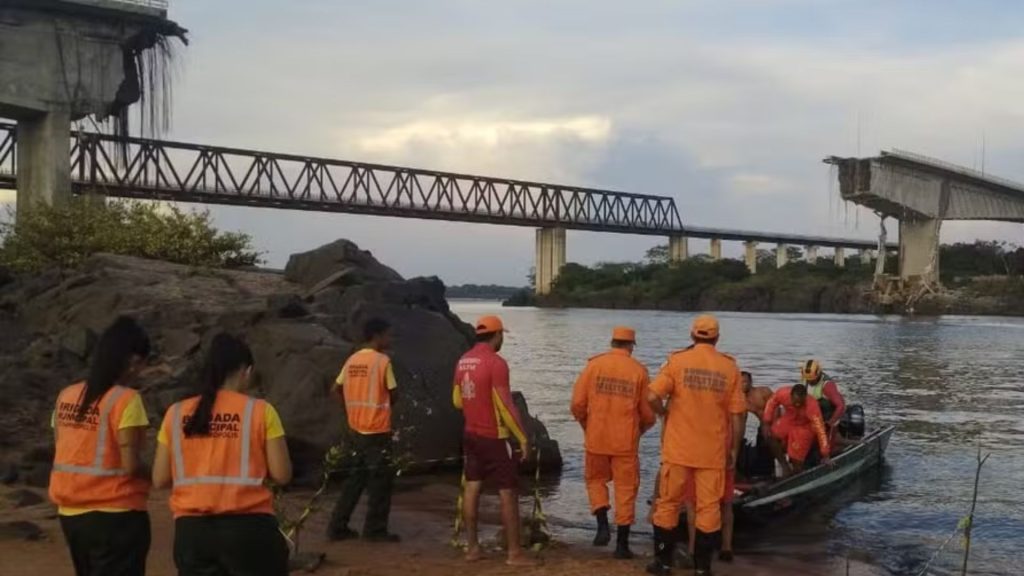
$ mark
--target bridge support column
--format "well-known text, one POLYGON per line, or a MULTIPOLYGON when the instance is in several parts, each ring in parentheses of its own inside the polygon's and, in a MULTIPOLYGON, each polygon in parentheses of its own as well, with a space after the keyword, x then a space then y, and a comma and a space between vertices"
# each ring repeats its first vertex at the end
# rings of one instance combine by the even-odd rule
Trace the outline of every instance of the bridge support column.
POLYGON ((782 268, 788 263, 787 245, 783 244, 778 244, 776 247, 776 262, 777 268, 782 268))
POLYGON ((685 236, 678 235, 680 236, 669 236, 669 261, 673 263, 680 262, 688 258, 688 238, 685 236))
POLYGON ((836 267, 841 268, 845 268, 845 249, 842 247, 836 247, 834 254, 834 263, 836 267))
POLYGON ((560 271, 566 262, 566 230, 562 228, 540 228, 536 232, 535 292, 541 295, 550 293, 551 288, 560 271))
POLYGON ((927 220, 901 220, 899 231, 899 266, 901 280, 919 280, 923 282, 933 284, 939 281, 939 233, 942 221, 935 219, 927 220))
POLYGON ((712 261, 718 261, 722 259, 722 242, 720 238, 710 238, 710 254, 712 261))
POLYGON ((66 111, 52 111, 28 118, 19 119, 17 126, 17 210, 27 209, 33 203, 53 204, 65 201, 71 197, 70 172, 70 134, 71 127, 70 114, 66 111))
POLYGON ((871 249, 861 249, 858 251, 861 262, 864 266, 870 266, 872 262, 873 256, 871 249))
POLYGON ((757 247, 758 243, 755 241, 744 241, 745 255, 745 263, 748 269, 751 274, 756 274, 757 264, 757 247))
POLYGON ((818 260, 818 246, 809 245, 805 247, 806 257, 806 261, 811 264, 816 264, 818 260))

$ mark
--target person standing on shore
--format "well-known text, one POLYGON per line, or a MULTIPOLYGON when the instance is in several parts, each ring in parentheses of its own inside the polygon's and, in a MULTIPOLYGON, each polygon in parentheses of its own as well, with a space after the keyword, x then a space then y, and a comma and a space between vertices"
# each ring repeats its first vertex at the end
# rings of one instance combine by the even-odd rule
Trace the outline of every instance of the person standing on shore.
POLYGON ((142 460, 141 455, 148 419, 138 391, 129 387, 141 370, 150 351, 150 340, 144 330, 131 318, 119 317, 100 337, 95 349, 87 379, 64 388, 58 396, 51 424, 54 431, 55 453, 49 488, 50 499, 58 506, 58 517, 77 576, 143 576, 150 543, 150 521, 147 509, 149 489, 149 471, 142 460))
POLYGON ((694 562, 698 574, 710 574, 712 552, 719 542, 721 526, 721 502, 726 480, 726 470, 734 468, 743 432, 742 417, 746 409, 739 368, 731 357, 716 350, 719 334, 719 324, 713 316, 703 315, 695 319, 691 328, 692 346, 672 354, 649 387, 648 399, 654 412, 666 415, 662 448, 662 464, 658 480, 659 492, 653 513, 655 558, 646 571, 657 576, 670 574, 676 540, 674 534, 684 507, 688 482, 693 481, 696 504, 694 562))
POLYGON ((460 358, 454 375, 453 405, 463 411, 465 422, 463 442, 465 487, 463 512, 468 544, 466 561, 475 561, 481 558, 478 536, 478 517, 479 501, 484 481, 490 481, 497 485, 501 502, 502 518, 507 540, 507 564, 513 566, 531 566, 534 562, 524 554, 521 547, 518 501, 518 472, 509 438, 514 435, 522 451, 519 460, 525 461, 531 451, 522 420, 514 404, 510 389, 508 364, 498 353, 502 347, 505 329, 498 316, 483 316, 475 325, 476 345, 460 358))
POLYGON ((639 487, 639 437, 655 424, 656 417, 645 397, 650 377, 646 368, 631 356, 635 345, 635 330, 627 327, 615 327, 612 332, 611 350, 591 358, 575 384, 571 404, 571 412, 585 432, 585 477, 592 513, 597 517, 598 529, 593 542, 594 546, 605 546, 610 542, 608 482, 613 482, 615 497, 615 521, 617 528, 617 540, 614 557, 628 560, 634 556, 629 548, 630 529, 635 519, 635 502, 639 487))
POLYGON ((264 483, 268 478, 278 485, 288 484, 293 474, 281 418, 271 404, 246 394, 253 371, 253 356, 247 345, 236 337, 221 332, 212 339, 202 370, 200 394, 173 404, 168 408, 160 429, 152 476, 154 487, 173 486, 169 504, 175 519, 173 555, 179 576, 203 576, 211 574, 230 576, 287 576, 289 551, 274 514, 272 492, 264 483))
POLYGON ((363 333, 364 347, 348 358, 336 380, 346 409, 348 426, 355 433, 351 435, 353 457, 351 467, 328 525, 328 539, 341 540, 357 537, 357 533, 347 526, 364 489, 368 492, 367 510, 364 523, 363 539, 376 542, 399 542, 401 537, 388 531, 392 486, 396 472, 392 458, 392 406, 397 399, 397 384, 390 359, 385 353, 391 346, 390 324, 381 318, 372 318, 365 323, 363 333))

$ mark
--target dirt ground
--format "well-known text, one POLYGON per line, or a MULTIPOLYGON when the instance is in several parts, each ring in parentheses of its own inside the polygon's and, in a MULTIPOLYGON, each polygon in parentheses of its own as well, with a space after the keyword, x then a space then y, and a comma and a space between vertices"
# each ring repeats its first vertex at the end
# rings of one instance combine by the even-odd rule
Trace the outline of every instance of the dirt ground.
MULTIPOLYGON (((497 576, 519 574, 589 576, 598 573, 604 576, 639 575, 650 558, 651 547, 647 537, 635 534, 632 544, 638 558, 631 561, 612 560, 611 550, 590 547, 583 532, 554 530, 555 544, 537 555, 538 567, 525 569, 506 567, 501 551, 493 551, 481 562, 469 565, 462 560, 461 552, 449 545, 457 488, 445 482, 407 482, 394 498, 391 529, 404 539, 401 544, 371 544, 355 541, 328 544, 323 535, 333 495, 328 495, 321 510, 311 516, 301 535, 300 548, 301 552, 323 552, 326 559, 315 573, 325 576, 449 576, 466 573, 497 576)), ((42 528, 42 537, 34 541, 13 538, 0 531, 0 576, 31 575, 73 576, 72 570, 53 506, 46 501, 36 505, 14 509, 8 504, 0 505, 0 524, 16 521, 29 521, 42 528)), ((715 574, 721 576, 876 576, 884 572, 860 563, 851 564, 847 573, 846 560, 826 561, 801 559, 800 550, 765 549, 739 550, 734 565, 716 564, 715 574)), ((176 574, 172 558, 173 520, 167 507, 167 492, 153 492, 150 503, 153 536, 147 574, 154 576, 171 576, 176 574)), ((498 527, 497 496, 485 497, 481 534, 484 541, 493 539, 498 527)), ((308 500, 308 492, 288 496, 288 506, 297 510, 308 500)), ((12 488, 0 488, 0 502, 7 502, 3 495, 12 493, 12 488)), ((352 527, 360 528, 361 518, 355 518, 352 527)), ((45 491, 36 492, 45 498, 45 491)))

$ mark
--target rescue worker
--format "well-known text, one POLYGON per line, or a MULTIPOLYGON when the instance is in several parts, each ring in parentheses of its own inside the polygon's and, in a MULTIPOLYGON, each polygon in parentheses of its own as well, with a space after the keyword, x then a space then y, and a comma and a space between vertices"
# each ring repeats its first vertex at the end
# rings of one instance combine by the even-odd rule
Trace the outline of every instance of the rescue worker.
POLYGON ((146 504, 150 487, 148 470, 141 457, 148 420, 139 393, 130 387, 141 370, 150 351, 150 341, 144 330, 131 318, 121 316, 105 330, 97 342, 86 380, 66 387, 58 395, 51 423, 54 430, 55 452, 49 487, 49 497, 58 507, 59 522, 70 552, 76 576, 143 576, 150 543, 150 522, 146 504))
POLYGON ((802 471, 816 437, 823 463, 829 463, 830 448, 824 422, 818 402, 808 401, 807 387, 802 384, 798 384, 791 387, 784 387, 777 390, 766 405, 762 420, 762 430, 766 429, 773 440, 773 450, 784 471, 786 476, 802 471), (782 417, 776 416, 780 407, 783 412, 782 417))
POLYGON ((169 503, 175 519, 173 554, 179 576, 287 576, 289 547, 279 530, 273 507, 273 495, 264 482, 268 479, 279 485, 287 484, 293 474, 283 427, 277 412, 270 403, 246 394, 253 373, 253 357, 247 345, 236 337, 221 332, 212 339, 201 373, 200 393, 171 405, 166 412, 159 433, 152 478, 155 487, 173 486, 169 503))
POLYGON ((830 440, 834 439, 834 435, 846 409, 845 401, 835 381, 824 372, 819 362, 812 359, 804 362, 801 367, 801 377, 803 382, 807 387, 808 395, 817 401, 828 431, 830 440))
POLYGON ((666 414, 664 399, 668 399, 661 458, 662 463, 658 481, 659 491, 653 516, 655 549, 655 559, 646 569, 653 575, 669 574, 676 542, 673 533, 678 525, 686 497, 686 483, 693 478, 696 504, 695 513, 694 563, 697 574, 710 574, 712 552, 719 542, 721 527, 721 501, 726 482, 726 470, 734 467, 743 433, 742 417, 746 409, 739 370, 733 358, 716 350, 719 334, 719 324, 713 316, 703 315, 695 319, 691 328, 692 346, 672 354, 649 387, 648 400, 656 414, 666 414))
POLYGON ((367 490, 367 508, 362 536, 365 541, 397 543, 401 537, 388 531, 392 486, 396 473, 392 458, 392 405, 397 401, 397 384, 390 359, 385 353, 391 346, 390 324, 381 318, 372 318, 365 323, 363 333, 364 347, 348 358, 336 380, 346 410, 348 426, 352 432, 350 451, 355 455, 350 462, 351 467, 328 525, 328 538, 332 540, 350 539, 359 535, 347 525, 364 490, 367 490))
POLYGON ((466 560, 472 562, 482 558, 478 537, 478 515, 480 492, 485 481, 495 484, 499 491, 502 519, 507 541, 507 564, 514 566, 529 566, 534 564, 521 549, 518 491, 517 463, 508 438, 513 435, 521 448, 520 461, 525 461, 531 451, 522 420, 513 402, 509 381, 509 368, 506 362, 498 353, 502 349, 504 328, 498 316, 483 316, 475 324, 476 344, 459 359, 454 376, 453 405, 463 412, 465 422, 463 442, 465 483, 463 512, 468 545, 466 560))
POLYGON ((635 345, 635 330, 627 327, 615 327, 612 333, 611 349, 590 359, 575 383, 570 409, 573 415, 583 428, 585 437, 585 477, 592 513, 596 516, 598 528, 593 542, 594 546, 605 546, 610 542, 608 482, 613 482, 615 494, 615 521, 617 528, 616 558, 627 559, 634 557, 629 548, 630 529, 635 519, 635 503, 639 487, 639 437, 655 424, 656 417, 646 399, 649 377, 647 369, 631 356, 635 345))
MULTIPOLYGON (((732 562, 734 558, 733 549, 734 518, 733 503, 735 496, 735 480, 738 466, 731 470, 727 470, 725 488, 723 492, 721 508, 722 520, 722 542, 719 559, 725 562, 732 562)), ((747 414, 754 414, 759 420, 763 415, 765 405, 774 392, 768 387, 753 387, 752 373, 745 371, 741 371, 743 390, 747 404, 747 412, 743 415, 744 431, 746 427, 747 414)), ((688 486, 686 508, 688 533, 689 555, 691 558, 694 553, 695 529, 695 491, 692 481, 688 486)))

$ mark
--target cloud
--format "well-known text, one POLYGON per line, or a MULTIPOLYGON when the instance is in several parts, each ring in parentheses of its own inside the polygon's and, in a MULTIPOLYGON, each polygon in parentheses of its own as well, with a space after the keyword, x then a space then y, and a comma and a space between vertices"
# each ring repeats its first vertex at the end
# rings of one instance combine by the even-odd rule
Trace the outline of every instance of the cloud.
MULTIPOLYGON (((175 139, 675 196, 685 224, 873 238, 878 231, 873 215, 840 204, 823 157, 830 154, 869 154, 895 146, 970 165, 979 165, 983 138, 987 172, 1024 181, 1019 134, 1024 133, 1021 8, 987 0, 895 3, 883 1, 735 0, 647 3, 572 0, 554 4, 532 0, 512 4, 444 1, 426 4, 383 0, 354 7, 324 0, 294 3, 284 12, 273 2, 177 0, 171 14, 192 31, 175 104, 175 139)), ((349 235, 408 274, 436 273, 452 281, 520 282, 533 258, 532 232, 528 229, 217 207, 218 223, 250 232, 278 265, 289 252, 349 235)), ((644 248, 661 239, 570 233, 569 259, 584 262, 641 257, 644 248)), ((1020 237, 1019 225, 947 224, 944 240, 991 234, 1020 237)))

